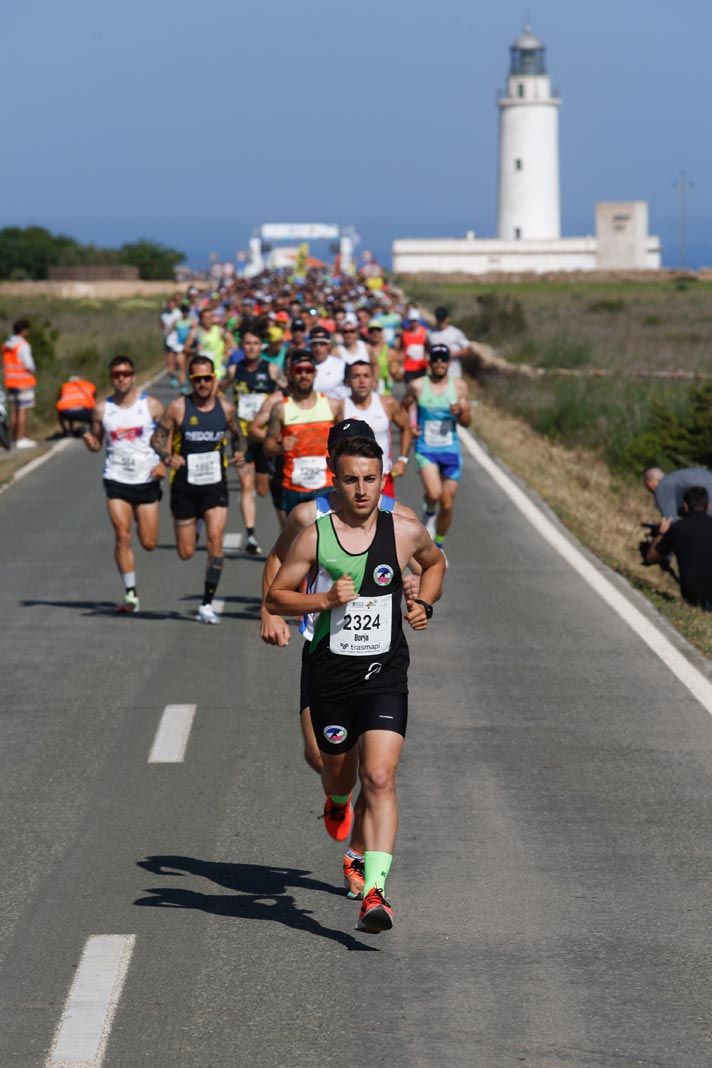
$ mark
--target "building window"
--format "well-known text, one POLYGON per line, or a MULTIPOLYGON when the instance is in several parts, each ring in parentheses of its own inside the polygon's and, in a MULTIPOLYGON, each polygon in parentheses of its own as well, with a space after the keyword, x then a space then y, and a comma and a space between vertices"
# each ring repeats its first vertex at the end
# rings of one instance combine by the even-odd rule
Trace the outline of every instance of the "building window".
POLYGON ((521 228, 519 227, 515 227, 514 232, 514 236, 515 240, 517 240, 521 239, 522 235, 521 228))
POLYGON ((515 170, 520 172, 523 168, 523 161, 521 158, 517 158, 516 160, 515 158, 515 170))
POLYGON ((518 96, 522 99, 525 95, 525 88, 524 83, 518 83, 517 90, 518 88, 518 96))

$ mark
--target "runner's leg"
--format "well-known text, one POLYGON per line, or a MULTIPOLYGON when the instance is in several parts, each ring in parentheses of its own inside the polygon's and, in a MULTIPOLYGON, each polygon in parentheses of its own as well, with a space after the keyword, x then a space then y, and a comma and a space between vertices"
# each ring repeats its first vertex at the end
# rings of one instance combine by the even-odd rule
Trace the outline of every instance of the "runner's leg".
POLYGON ((221 577, 223 562, 223 541, 228 511, 227 507, 217 506, 205 511, 203 518, 206 525, 207 559, 204 594, 202 604, 207 605, 211 604, 221 577))
POLYGON ((237 469, 241 488, 240 509, 244 525, 249 534, 250 530, 254 533, 256 509, 255 504, 255 469, 253 463, 247 463, 237 469))
POLYGON ((445 478, 442 484, 442 493, 440 507, 436 523, 436 537, 440 539, 444 538, 452 523, 454 511, 454 499, 456 495, 459 484, 457 480, 445 478))
POLYGON ((196 546, 196 524, 197 520, 194 516, 193 518, 179 519, 174 520, 174 524, 177 552, 181 560, 188 560, 193 556, 196 546))
POLYGON ((147 551, 155 550, 158 540, 160 511, 158 502, 135 506, 134 513, 139 541, 143 549, 147 551))
POLYGON ((114 558, 120 574, 124 577, 134 575, 134 580, 130 586, 135 587, 135 559, 131 543, 132 539, 131 527, 133 515, 133 506, 127 501, 115 498, 111 498, 106 501, 110 520, 114 529, 115 539, 114 558))

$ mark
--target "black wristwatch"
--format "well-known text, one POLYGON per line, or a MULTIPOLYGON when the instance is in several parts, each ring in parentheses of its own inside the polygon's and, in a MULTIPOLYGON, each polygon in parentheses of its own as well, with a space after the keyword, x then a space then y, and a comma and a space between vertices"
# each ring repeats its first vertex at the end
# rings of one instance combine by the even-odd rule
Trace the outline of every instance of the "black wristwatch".
POLYGON ((433 605, 419 598, 413 598, 414 602, 421 605, 424 609, 426 614, 426 618, 429 620, 433 617, 433 605))

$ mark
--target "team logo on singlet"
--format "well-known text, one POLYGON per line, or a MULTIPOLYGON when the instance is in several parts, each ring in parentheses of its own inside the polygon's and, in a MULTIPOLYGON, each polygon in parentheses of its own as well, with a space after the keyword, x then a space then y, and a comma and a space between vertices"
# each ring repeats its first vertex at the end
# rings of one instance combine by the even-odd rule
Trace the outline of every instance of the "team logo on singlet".
POLYGON ((380 564, 374 569, 373 578, 377 585, 381 586, 385 586, 391 583, 394 575, 394 571, 393 568, 386 564, 380 564))
POLYGON ((198 417, 194 415, 192 415, 189 420, 189 425, 194 426, 194 425, 198 425, 199 421, 198 417))
POLYGON ((343 726, 337 725, 330 725, 325 727, 323 732, 326 740, 334 744, 339 744, 347 738, 347 731, 343 726))

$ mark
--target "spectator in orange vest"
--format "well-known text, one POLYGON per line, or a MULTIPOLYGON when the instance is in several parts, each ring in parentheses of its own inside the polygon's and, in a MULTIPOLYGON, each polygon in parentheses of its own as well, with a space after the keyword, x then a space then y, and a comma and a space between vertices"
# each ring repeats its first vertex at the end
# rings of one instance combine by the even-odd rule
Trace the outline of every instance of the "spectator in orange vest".
POLYGON ((28 338, 30 329, 29 322, 25 319, 20 319, 13 324, 13 333, 3 345, 2 352, 4 383, 11 409, 11 437, 17 449, 36 447, 36 442, 26 437, 27 410, 34 407, 35 400, 36 370, 28 338))
POLYGON ((61 386, 56 404, 59 421, 63 436, 76 433, 75 423, 82 424, 91 424, 95 403, 96 386, 92 383, 81 379, 77 376, 72 376, 61 386))

